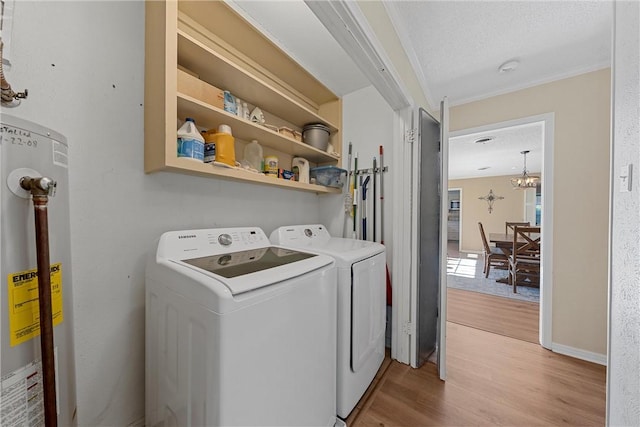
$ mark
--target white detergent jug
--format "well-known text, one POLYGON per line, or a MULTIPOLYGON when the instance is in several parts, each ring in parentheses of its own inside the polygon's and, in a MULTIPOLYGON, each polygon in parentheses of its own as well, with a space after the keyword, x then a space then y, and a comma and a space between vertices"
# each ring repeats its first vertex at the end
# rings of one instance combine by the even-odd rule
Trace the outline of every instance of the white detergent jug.
POLYGON ((303 183, 309 183, 309 164, 308 160, 300 157, 294 157, 292 160, 292 171, 295 176, 297 181, 303 183))
POLYGON ((177 130, 177 156, 197 160, 201 162, 204 160, 204 139, 198 129, 196 128, 194 120, 191 118, 187 118, 185 123, 177 130))

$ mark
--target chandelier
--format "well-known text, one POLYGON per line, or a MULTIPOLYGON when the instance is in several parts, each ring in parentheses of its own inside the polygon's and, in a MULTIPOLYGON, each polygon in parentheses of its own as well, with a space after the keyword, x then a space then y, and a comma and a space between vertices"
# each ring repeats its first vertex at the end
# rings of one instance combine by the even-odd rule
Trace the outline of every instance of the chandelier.
POLYGON ((514 189, 520 189, 535 188, 540 181, 540 177, 536 176, 529 175, 527 171, 526 164, 526 155, 531 151, 526 150, 521 152, 524 156, 524 166, 522 175, 516 176, 518 177, 511 178, 511 183, 514 189))

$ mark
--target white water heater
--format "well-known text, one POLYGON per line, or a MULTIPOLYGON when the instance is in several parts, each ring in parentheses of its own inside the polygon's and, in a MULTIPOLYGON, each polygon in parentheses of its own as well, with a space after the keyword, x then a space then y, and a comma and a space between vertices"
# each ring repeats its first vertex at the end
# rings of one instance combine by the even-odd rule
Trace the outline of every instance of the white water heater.
POLYGON ((49 178, 55 183, 56 193, 49 198, 47 207, 52 321, 53 325, 53 365, 55 369, 55 400, 55 412, 59 426, 75 425, 76 396, 71 273, 68 168, 68 146, 64 136, 31 122, 2 114, 0 132, 0 199, 1 203, 0 234, 0 276, 3 280, 0 295, 1 393, 0 401, 1 411, 0 425, 4 427, 44 425, 45 411, 39 317, 39 306, 34 205, 30 193, 21 187, 20 180, 24 176, 49 178))

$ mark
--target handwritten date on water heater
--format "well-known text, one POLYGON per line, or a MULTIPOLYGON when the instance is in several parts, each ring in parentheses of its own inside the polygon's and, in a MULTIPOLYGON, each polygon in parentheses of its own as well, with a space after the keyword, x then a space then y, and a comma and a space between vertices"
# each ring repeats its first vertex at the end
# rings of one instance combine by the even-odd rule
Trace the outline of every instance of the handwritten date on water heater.
POLYGON ((2 134, 2 139, 15 145, 30 147, 36 148, 38 143, 37 138, 32 137, 31 132, 24 130, 6 126, 1 126, 0 131, 2 134))

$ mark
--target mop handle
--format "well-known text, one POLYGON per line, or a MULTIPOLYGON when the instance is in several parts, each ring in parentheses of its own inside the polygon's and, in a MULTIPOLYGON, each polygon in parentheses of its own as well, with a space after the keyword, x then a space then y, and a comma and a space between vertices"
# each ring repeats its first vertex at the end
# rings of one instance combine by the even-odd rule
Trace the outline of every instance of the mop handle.
POLYGON ((376 230, 377 226, 376 217, 377 212, 376 211, 376 199, 377 195, 376 178, 376 168, 377 166, 376 159, 374 156, 373 161, 373 198, 372 196, 373 202, 373 240, 375 243, 376 239, 376 230))
POLYGON ((383 150, 383 146, 381 145, 379 146, 380 164, 380 207, 380 231, 381 243, 384 244, 384 173, 383 150))
POLYGON ((357 202, 358 198, 357 185, 357 171, 358 155, 356 151, 354 158, 353 185, 354 190, 353 207, 353 230, 354 238, 357 238, 356 231, 357 233, 357 202))
POLYGON ((352 197, 353 197, 350 178, 351 170, 352 147, 352 143, 349 142, 348 150, 347 171, 347 182, 346 187, 344 207, 345 211, 345 215, 343 227, 343 237, 347 237, 348 218, 350 217, 352 209, 352 197))
POLYGON ((361 232, 362 236, 362 240, 367 240, 367 207, 366 200, 367 186, 371 176, 367 176, 361 186, 362 192, 362 206, 361 210, 362 214, 362 230, 361 232))

